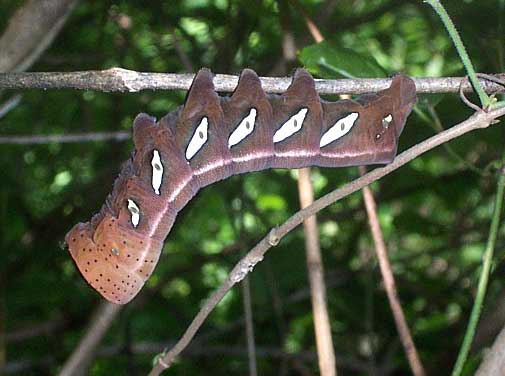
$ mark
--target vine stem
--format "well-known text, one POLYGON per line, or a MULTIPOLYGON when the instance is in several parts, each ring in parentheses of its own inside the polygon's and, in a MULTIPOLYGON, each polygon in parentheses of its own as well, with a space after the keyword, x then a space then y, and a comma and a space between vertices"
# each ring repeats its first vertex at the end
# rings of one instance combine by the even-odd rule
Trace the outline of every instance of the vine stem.
POLYGON ((464 65, 470 80, 478 96, 482 106, 484 108, 488 107, 492 102, 489 96, 485 92, 480 84, 473 66, 465 47, 455 26, 447 12, 439 0, 425 0, 425 2, 432 6, 440 18, 447 30, 459 55, 461 60, 464 65))
POLYGON ((461 375, 465 363, 472 343, 482 308, 483 303, 487 288, 493 257, 494 250, 498 233, 501 213, 503 203, 505 187, 505 158, 504 156, 502 166, 499 172, 499 176, 497 184, 497 190, 491 224, 486 248, 483 259, 483 268, 480 277, 477 292, 465 336, 456 362, 451 376, 457 376, 461 375))

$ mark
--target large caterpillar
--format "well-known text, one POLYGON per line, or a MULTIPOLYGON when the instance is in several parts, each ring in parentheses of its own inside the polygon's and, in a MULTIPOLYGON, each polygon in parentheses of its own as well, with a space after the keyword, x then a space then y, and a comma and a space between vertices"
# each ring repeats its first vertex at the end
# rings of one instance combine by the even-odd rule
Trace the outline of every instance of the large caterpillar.
POLYGON ((291 85, 283 95, 268 95, 263 91, 259 78, 253 70, 243 70, 237 87, 231 97, 219 97, 214 90, 212 75, 208 69, 202 69, 197 74, 188 93, 184 106, 168 114, 158 121, 145 114, 139 114, 134 121, 133 132, 135 150, 124 166, 101 210, 89 222, 76 224, 65 238, 71 254, 86 281, 109 301, 119 304, 126 304, 139 292, 157 264, 163 244, 179 212, 200 188, 235 174, 272 168, 299 168, 309 166, 335 167, 389 163, 395 157, 400 134, 416 100, 415 85, 410 78, 400 75, 394 76, 390 88, 375 94, 365 94, 354 100, 324 101, 319 98, 312 75, 302 69, 296 70, 291 85))

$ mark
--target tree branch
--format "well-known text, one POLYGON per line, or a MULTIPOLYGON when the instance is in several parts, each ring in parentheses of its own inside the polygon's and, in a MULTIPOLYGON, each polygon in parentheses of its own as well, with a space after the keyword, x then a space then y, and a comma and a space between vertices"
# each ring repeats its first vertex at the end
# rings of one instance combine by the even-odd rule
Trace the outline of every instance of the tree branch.
POLYGON ((299 225, 307 218, 337 201, 359 190, 373 182, 392 172, 428 151, 442 144, 474 130, 486 128, 491 124, 495 123, 497 118, 505 115, 505 108, 500 108, 487 112, 479 111, 463 122, 424 141, 414 146, 397 156, 391 164, 374 170, 315 201, 312 205, 296 213, 280 226, 275 228, 264 238, 236 264, 223 284, 212 295, 206 302, 177 344, 168 352, 159 358, 149 375, 158 375, 173 362, 176 356, 180 354, 189 343, 200 327, 215 307, 231 288, 253 270, 256 264, 262 260, 266 252, 273 246, 277 245, 282 238, 299 225))
POLYGON ((18 9, 10 19, 7 27, 0 39, 0 72, 13 71, 22 71, 28 69, 48 47, 61 29, 69 15, 79 0, 28 0, 18 9))
MULTIPOLYGON (((148 89, 154 90, 158 89, 169 90, 189 90, 194 74, 156 73, 138 72, 120 68, 111 68, 103 71, 54 72, 0 73, 0 89, 25 89, 29 88, 46 89, 55 89, 68 88, 109 92, 135 92, 148 89)), ((330 80, 316 79, 316 89, 321 94, 359 94, 379 91, 388 88, 392 79, 348 79, 330 80)), ((442 78, 415 78, 417 93, 441 93, 458 92, 461 81, 465 80, 463 90, 468 92, 472 90, 471 86, 464 77, 446 77, 442 78)), ((261 82, 265 91, 271 93, 284 93, 292 80, 288 77, 262 77, 261 82)), ((217 74, 214 80, 215 89, 220 92, 232 92, 238 84, 238 76, 231 75, 217 74)), ((503 86, 488 80, 480 79, 481 84, 487 93, 505 92, 503 86)), ((499 79, 505 79, 505 73, 493 75, 499 79)))

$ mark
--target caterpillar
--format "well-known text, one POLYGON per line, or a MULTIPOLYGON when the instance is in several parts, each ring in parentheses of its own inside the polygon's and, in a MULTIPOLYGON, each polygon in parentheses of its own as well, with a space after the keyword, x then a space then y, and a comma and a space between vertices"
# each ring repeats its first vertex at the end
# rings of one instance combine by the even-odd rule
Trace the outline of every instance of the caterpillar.
POLYGON ((354 100, 348 99, 331 102, 319 99, 312 76, 305 69, 297 69, 288 90, 280 95, 268 95, 263 91, 259 77, 250 69, 243 69, 236 89, 230 97, 220 97, 214 90, 212 73, 204 68, 197 73, 188 92, 184 105, 159 120, 141 112, 135 119, 133 125, 133 139, 135 148, 129 160, 124 164, 102 209, 89 222, 76 224, 68 233, 65 239, 72 257, 85 280, 106 299, 117 304, 125 304, 135 297, 153 271, 159 259, 163 244, 179 212, 201 188, 233 175, 272 168, 300 168, 309 166, 336 167, 390 163, 396 155, 398 139, 416 100, 415 83, 409 78, 400 74, 394 77, 389 88, 374 94, 365 94, 354 100))

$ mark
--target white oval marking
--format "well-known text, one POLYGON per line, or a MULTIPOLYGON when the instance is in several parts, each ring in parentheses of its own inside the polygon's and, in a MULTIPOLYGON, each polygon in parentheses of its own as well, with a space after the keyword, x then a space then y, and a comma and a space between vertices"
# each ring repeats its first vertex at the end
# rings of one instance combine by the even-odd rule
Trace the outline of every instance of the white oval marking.
POLYGON ((188 161, 194 157, 199 150, 203 147, 206 142, 208 138, 208 121, 207 117, 203 117, 200 123, 196 129, 187 147, 185 155, 188 161))
POLYGON ((305 117, 308 111, 308 108, 303 108, 300 110, 282 125, 275 133, 273 137, 273 143, 277 143, 291 136, 297 132, 302 128, 305 117))
POLYGON ((140 210, 134 201, 130 199, 128 199, 128 209, 130 212, 131 216, 131 220, 133 227, 137 227, 139 223, 140 217, 140 210))
POLYGON ((387 115, 387 116, 383 118, 382 123, 383 128, 387 129, 392 121, 393 119, 392 115, 390 114, 387 115))
POLYGON ((152 186, 154 190, 157 195, 161 195, 160 194, 159 188, 161 187, 163 176, 163 164, 162 164, 159 152, 155 149, 153 152, 153 157, 151 161, 152 169, 152 186))
POLYGON ((230 148, 239 143, 243 140, 249 135, 253 132, 255 126, 255 122, 257 111, 255 108, 251 108, 249 113, 239 124, 231 134, 228 141, 228 147, 230 148))
POLYGON ((352 113, 340 119, 323 134, 320 141, 320 147, 323 147, 329 144, 342 137, 349 132, 354 125, 359 116, 359 113, 352 113))

